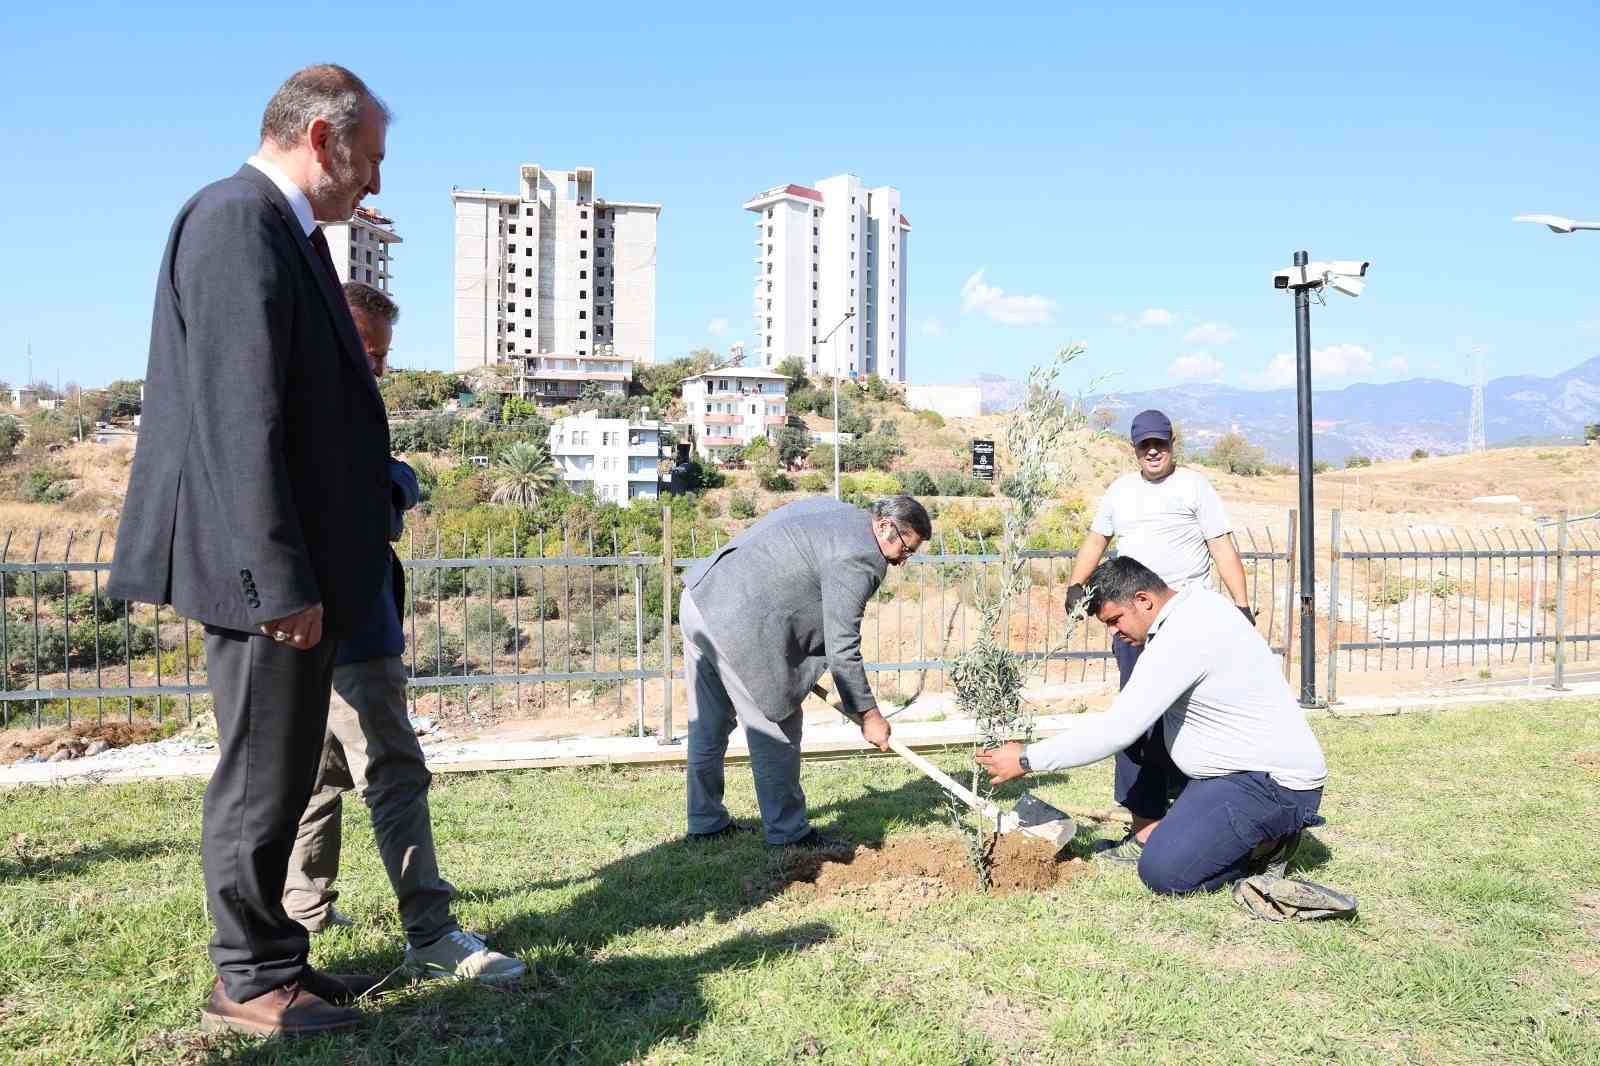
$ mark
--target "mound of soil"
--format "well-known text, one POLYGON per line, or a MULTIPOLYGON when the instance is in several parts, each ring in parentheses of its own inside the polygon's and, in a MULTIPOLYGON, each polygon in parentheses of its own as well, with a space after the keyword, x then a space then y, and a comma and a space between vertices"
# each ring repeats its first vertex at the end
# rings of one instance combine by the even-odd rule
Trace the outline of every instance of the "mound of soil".
POLYGON ((46 759, 65 749, 71 758, 81 757, 94 741, 104 741, 107 748, 118 748, 160 739, 161 730, 153 724, 112 720, 107 720, 100 723, 82 722, 75 724, 70 730, 58 727, 35 729, 18 729, 0 735, 0 765, 10 764, 34 754, 46 759))
MULTIPOLYGON (((898 838, 877 849, 858 846, 849 854, 820 852, 792 858, 787 866, 790 893, 821 898, 845 897, 865 904, 871 909, 896 909, 979 890, 978 880, 962 840, 953 835, 898 838)), ((1044 841, 1014 833, 1000 837, 994 848, 990 892, 997 896, 1048 889, 1087 873, 1088 865, 1082 860, 1069 857, 1044 841)))

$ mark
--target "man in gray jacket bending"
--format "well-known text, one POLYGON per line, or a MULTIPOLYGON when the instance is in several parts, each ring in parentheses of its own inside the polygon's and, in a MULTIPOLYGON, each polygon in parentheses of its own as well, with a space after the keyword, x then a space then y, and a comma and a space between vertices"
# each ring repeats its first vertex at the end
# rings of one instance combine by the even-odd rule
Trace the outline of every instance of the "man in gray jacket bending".
POLYGON ((902 565, 932 534, 927 510, 909 496, 896 496, 878 502, 866 510, 827 498, 804 499, 771 512, 686 574, 680 606, 688 695, 688 827, 690 839, 709 839, 740 831, 724 804, 724 761, 728 738, 736 723, 744 726, 767 845, 816 846, 827 842, 807 823, 799 777, 803 698, 824 671, 830 672, 845 711, 862 716, 863 737, 885 751, 891 728, 877 708, 861 657, 861 625, 866 603, 877 590, 890 565, 902 565))

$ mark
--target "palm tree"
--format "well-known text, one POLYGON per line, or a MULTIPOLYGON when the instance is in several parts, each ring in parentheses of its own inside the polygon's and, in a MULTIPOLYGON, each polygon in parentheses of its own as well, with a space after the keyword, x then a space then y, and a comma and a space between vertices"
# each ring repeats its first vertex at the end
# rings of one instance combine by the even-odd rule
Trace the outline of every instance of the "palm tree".
POLYGON ((491 500, 496 503, 506 503, 521 507, 530 507, 540 495, 553 489, 559 479, 556 469, 546 448, 533 441, 519 441, 512 444, 501 453, 495 467, 491 500))

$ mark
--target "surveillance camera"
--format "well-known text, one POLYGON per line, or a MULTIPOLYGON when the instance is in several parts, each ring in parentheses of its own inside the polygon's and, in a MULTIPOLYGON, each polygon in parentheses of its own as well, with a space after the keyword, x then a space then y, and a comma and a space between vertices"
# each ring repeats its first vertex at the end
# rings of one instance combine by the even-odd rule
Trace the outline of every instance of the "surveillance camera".
POLYGON ((1314 288, 1323 285, 1326 264, 1317 263, 1304 266, 1295 266, 1275 272, 1273 276, 1274 289, 1303 288, 1314 288))
POLYGON ((1341 260, 1329 263, 1329 273, 1349 277, 1363 277, 1370 266, 1370 261, 1341 260))
POLYGON ((1351 297, 1358 297, 1364 289, 1364 283, 1354 277, 1337 275, 1332 277, 1329 283, 1334 290, 1351 297))

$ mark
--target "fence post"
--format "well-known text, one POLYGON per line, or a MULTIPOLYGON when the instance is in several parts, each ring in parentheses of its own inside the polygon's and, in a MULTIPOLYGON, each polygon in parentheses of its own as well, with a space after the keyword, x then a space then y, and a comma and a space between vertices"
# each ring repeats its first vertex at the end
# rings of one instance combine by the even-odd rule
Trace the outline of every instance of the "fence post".
POLYGON ((645 693, 643 635, 643 594, 644 566, 636 562, 633 568, 633 588, 635 607, 634 615, 636 650, 636 670, 640 675, 636 682, 636 700, 637 734, 641 737, 645 735, 646 724, 645 717, 645 693))
POLYGON ((1291 681, 1291 665, 1294 640, 1296 557, 1297 544, 1296 537, 1296 511, 1292 508, 1288 513, 1288 520, 1286 557, 1287 575, 1283 605, 1284 621, 1283 665, 1285 680, 1291 681))
POLYGON ((1564 681, 1565 649, 1565 611, 1568 545, 1568 511, 1560 510, 1559 515, 1557 556, 1556 598, 1554 645, 1554 674, 1551 688, 1556 691, 1567 691, 1564 681))
POLYGON ((674 573, 674 554, 671 506, 665 506, 662 513, 663 521, 662 615, 663 623, 662 637, 664 698, 662 731, 657 744, 669 745, 674 743, 673 726, 673 697, 672 614, 674 573))
POLYGON ((1336 702, 1336 688, 1338 637, 1338 580, 1341 551, 1341 511, 1335 508, 1331 514, 1330 543, 1330 580, 1329 585, 1327 691, 1326 700, 1330 706, 1336 702))

